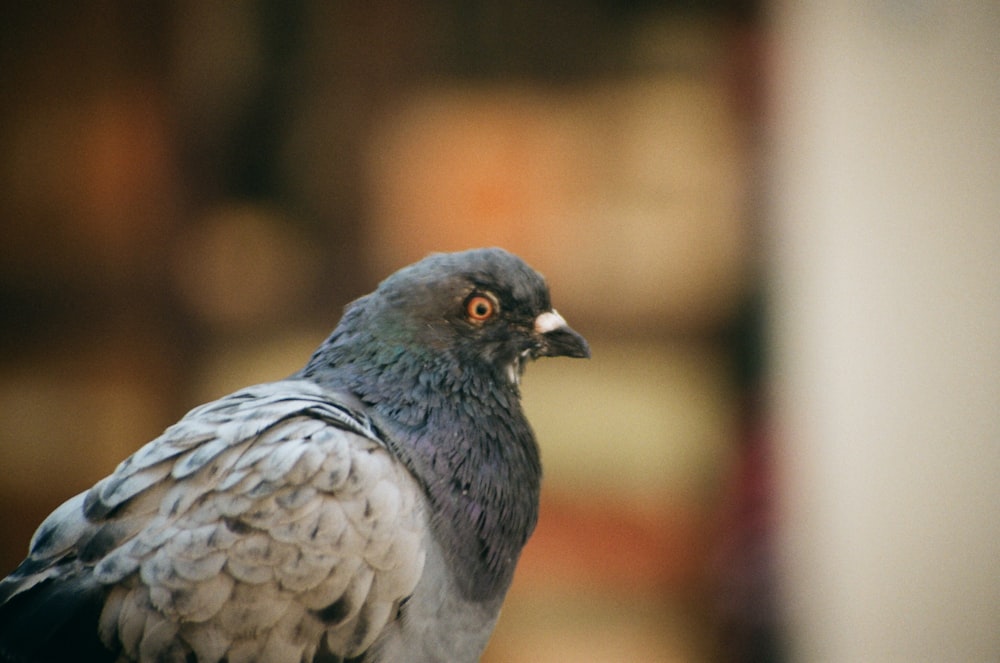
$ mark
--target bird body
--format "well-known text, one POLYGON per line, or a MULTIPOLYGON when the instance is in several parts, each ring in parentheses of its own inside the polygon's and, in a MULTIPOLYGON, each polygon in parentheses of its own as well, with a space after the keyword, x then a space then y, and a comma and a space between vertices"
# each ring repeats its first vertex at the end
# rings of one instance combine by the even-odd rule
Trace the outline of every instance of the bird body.
POLYGON ((287 379, 247 388, 195 409, 120 464, 111 475, 56 509, 35 532, 27 559, 0 584, 0 662, 77 661, 317 662, 476 661, 488 642, 522 547, 536 523, 541 474, 537 444, 520 407, 519 380, 525 361, 540 356, 589 356, 587 345, 551 308, 544 280, 518 258, 497 248, 432 256, 389 277, 374 292, 349 305, 339 325, 301 371, 287 379))

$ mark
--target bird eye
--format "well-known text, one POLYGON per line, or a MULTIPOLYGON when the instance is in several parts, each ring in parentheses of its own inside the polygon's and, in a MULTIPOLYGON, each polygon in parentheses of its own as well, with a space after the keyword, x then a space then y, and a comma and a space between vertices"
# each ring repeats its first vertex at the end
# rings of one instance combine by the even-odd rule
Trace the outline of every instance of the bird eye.
POLYGON ((479 294, 475 294, 468 298, 466 302, 466 312, 470 320, 474 322, 484 322, 493 316, 497 310, 497 305, 495 301, 489 297, 479 294))

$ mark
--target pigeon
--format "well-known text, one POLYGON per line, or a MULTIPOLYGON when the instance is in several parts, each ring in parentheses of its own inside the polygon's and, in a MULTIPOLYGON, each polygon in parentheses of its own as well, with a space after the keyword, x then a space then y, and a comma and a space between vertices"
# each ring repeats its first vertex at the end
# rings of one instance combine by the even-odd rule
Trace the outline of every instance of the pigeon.
POLYGON ((546 281, 516 255, 496 248, 434 254, 389 276, 372 292, 348 305, 338 325, 301 370, 286 379, 249 387, 196 408, 118 465, 111 475, 55 509, 34 532, 27 557, 0 585, 0 662, 19 663, 48 661, 234 663, 478 661, 491 635, 522 549, 536 525, 541 477, 540 451, 520 405, 520 378, 529 360, 551 356, 589 357, 589 345, 552 307, 546 281))

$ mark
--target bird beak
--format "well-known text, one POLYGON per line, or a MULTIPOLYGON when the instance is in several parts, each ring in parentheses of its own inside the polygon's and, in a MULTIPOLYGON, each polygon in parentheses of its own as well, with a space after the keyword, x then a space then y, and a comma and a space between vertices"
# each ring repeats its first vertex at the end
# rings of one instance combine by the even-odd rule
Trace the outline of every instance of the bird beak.
POLYGON ((590 358, 590 350, 587 341, 578 333, 568 326, 564 318, 553 309, 537 316, 534 321, 534 330, 540 339, 540 343, 534 355, 547 357, 564 356, 578 358, 590 358))

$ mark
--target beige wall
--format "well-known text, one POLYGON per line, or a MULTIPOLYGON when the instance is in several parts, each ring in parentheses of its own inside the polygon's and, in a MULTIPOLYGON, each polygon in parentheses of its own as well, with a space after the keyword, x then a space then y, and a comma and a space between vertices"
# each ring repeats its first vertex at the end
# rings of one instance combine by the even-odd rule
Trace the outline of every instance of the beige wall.
POLYGON ((989 2, 921 3, 787 3, 774 6, 774 141, 772 250, 776 321, 775 391, 781 441, 782 547, 785 606, 795 661, 983 661, 1000 659, 1000 171, 1000 5, 989 2))

